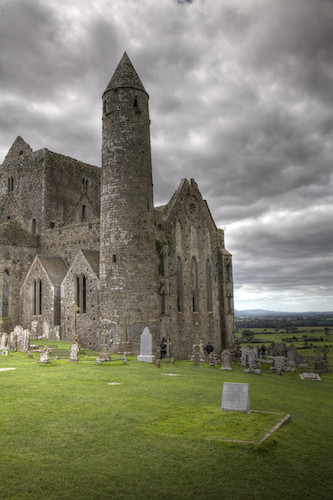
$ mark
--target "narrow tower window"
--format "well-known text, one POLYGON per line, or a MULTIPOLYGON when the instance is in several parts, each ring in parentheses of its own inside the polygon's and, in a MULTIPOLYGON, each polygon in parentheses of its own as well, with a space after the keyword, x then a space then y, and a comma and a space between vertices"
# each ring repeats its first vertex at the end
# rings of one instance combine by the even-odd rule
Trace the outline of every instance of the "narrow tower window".
POLYGON ((134 108, 138 108, 138 101, 137 96, 135 96, 134 101, 134 108))
POLYGON ((36 234, 36 219, 34 219, 36 218, 32 219, 32 233, 35 234, 36 234))
POLYGON ((86 220, 86 216, 87 214, 86 215, 87 210, 85 209, 87 209, 86 205, 82 205, 82 220, 86 220))
POLYGON ((8 270, 5 270, 3 274, 3 289, 2 310, 2 317, 8 317, 9 313, 9 274, 8 270))
POLYGON ((106 113, 107 109, 107 103, 105 99, 103 102, 103 113, 106 113))

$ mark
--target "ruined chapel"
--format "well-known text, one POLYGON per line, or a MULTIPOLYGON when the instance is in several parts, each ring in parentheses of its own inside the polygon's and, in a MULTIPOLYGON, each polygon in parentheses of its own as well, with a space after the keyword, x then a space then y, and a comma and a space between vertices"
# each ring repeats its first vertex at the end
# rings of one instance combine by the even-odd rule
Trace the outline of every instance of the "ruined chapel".
POLYGON ((0 291, 2 331, 9 333, 18 324, 40 336, 52 340, 61 339, 71 341, 75 329, 82 346, 98 349, 107 341, 114 352, 121 351, 124 344, 136 355, 140 349, 140 335, 146 326, 151 330, 156 355, 160 339, 165 336, 171 339, 174 357, 186 358, 192 354, 192 347, 198 337, 204 342, 211 341, 217 354, 234 343, 234 323, 232 257, 224 245, 224 232, 217 227, 195 181, 183 179, 168 204, 154 208, 150 140, 149 97, 128 56, 125 52, 102 96, 102 168, 43 149, 34 151, 21 137, 17 137, 1 165, 0 190, 0 291))

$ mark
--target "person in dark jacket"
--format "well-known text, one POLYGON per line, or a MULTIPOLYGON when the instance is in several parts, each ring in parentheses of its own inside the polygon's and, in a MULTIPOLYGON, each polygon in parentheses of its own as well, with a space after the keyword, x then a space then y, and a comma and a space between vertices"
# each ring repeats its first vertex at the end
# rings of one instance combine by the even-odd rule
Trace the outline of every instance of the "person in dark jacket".
POLYGON ((167 349, 167 344, 166 346, 165 338, 163 337, 160 343, 160 359, 163 359, 165 357, 167 349))

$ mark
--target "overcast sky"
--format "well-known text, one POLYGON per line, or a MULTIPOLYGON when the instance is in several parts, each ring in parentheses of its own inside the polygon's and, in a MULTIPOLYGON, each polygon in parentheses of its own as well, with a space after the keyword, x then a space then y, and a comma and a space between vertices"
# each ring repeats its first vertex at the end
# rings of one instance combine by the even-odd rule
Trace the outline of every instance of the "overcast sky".
POLYGON ((18 134, 35 150, 43 147, 100 166, 101 132, 101 96, 125 50, 128 54, 150 96, 150 105, 155 206, 168 202, 182 178, 195 178, 218 226, 225 230, 226 247, 233 255, 236 309, 261 308, 285 311, 333 310, 333 0, 322 0, 0 0, 0 163, 18 134))

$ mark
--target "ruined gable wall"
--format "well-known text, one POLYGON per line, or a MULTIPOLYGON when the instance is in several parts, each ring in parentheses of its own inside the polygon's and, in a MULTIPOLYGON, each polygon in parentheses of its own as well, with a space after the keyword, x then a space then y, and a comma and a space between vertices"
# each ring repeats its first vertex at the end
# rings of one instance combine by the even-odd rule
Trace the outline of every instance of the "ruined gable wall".
POLYGON ((13 330, 14 326, 21 323, 20 306, 20 289, 23 281, 35 255, 35 250, 30 247, 17 246, 15 247, 7 245, 0 245, 0 296, 1 316, 2 314, 2 309, 4 285, 4 273, 7 269, 9 276, 9 301, 8 305, 9 309, 9 313, 8 317, 3 317, 2 331, 4 331, 8 333, 13 330))
POLYGON ((1 197, 1 215, 0 222, 2 223, 8 220, 18 221, 25 230, 32 231, 32 220, 36 218, 36 233, 41 232, 43 225, 43 212, 41 208, 43 204, 44 182, 44 151, 42 150, 33 153, 30 148, 26 148, 21 155, 20 144, 14 144, 1 167, 0 189, 1 197))
POLYGON ((22 313, 21 322, 23 327, 28 328, 31 332, 31 325, 32 321, 37 321, 38 325, 37 330, 37 336, 43 336, 43 325, 45 321, 50 329, 55 326, 55 298, 57 295, 57 289, 51 283, 44 269, 39 260, 36 260, 33 265, 26 280, 24 282, 21 291, 21 301, 22 313), (38 315, 33 315, 33 280, 38 280, 39 278, 42 282, 42 314, 38 315))
POLYGON ((181 357, 189 357, 192 353, 192 347, 195 341, 195 333, 199 332, 200 337, 205 344, 209 340, 213 343, 216 353, 221 352, 221 323, 219 297, 218 265, 218 259, 221 243, 220 237, 206 205, 194 182, 190 185, 187 180, 186 188, 182 192, 172 213, 166 222, 162 213, 156 212, 157 222, 156 238, 158 242, 157 247, 158 254, 165 253, 164 262, 165 276, 160 276, 160 290, 165 290, 167 294, 166 314, 161 316, 164 336, 172 337, 175 354, 181 357), (183 277, 183 311, 179 312, 177 302, 177 287, 178 257, 182 259, 183 277), (196 257, 198 272, 198 298, 197 311, 193 312, 192 275, 192 257, 196 257), (212 296, 210 308, 208 307, 207 296, 207 259, 210 263, 212 296))
POLYGON ((40 240, 39 253, 47 255, 61 255, 69 267, 71 265, 77 252, 81 248, 95 250, 99 250, 100 232, 100 225, 99 220, 94 220, 96 221, 65 226, 46 230, 44 234, 40 236, 40 240))
POLYGON ((15 325, 20 324, 21 319, 20 308, 20 288, 37 251, 37 237, 26 233, 21 229, 19 225, 12 222, 8 222, 0 227, 0 311, 1 317, 3 312, 4 289, 5 271, 8 271, 8 316, 2 317, 3 325, 2 324, 3 331, 9 332, 13 329, 15 325))
POLYGON ((99 320, 99 281, 84 257, 80 252, 75 259, 61 286, 61 305, 62 327, 62 332, 64 340, 71 341, 74 333, 75 323, 76 321, 76 332, 79 338, 80 345, 89 348, 99 348, 99 340, 97 335, 99 320), (75 296, 76 276, 82 276, 83 274, 86 279, 86 313, 79 312, 78 314, 74 314, 73 307, 75 296))

